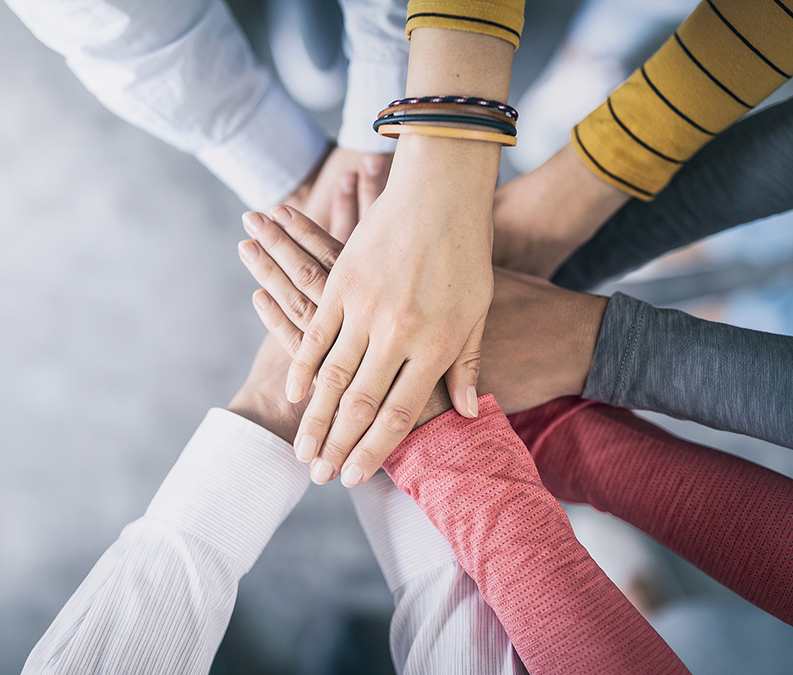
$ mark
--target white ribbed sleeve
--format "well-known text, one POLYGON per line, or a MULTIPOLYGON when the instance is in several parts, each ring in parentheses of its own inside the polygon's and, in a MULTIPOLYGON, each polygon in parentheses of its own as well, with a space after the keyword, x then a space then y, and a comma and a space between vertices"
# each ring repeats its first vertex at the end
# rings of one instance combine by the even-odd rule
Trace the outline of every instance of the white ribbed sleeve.
POLYGON ((296 461, 290 445, 255 424, 226 410, 212 409, 201 424, 152 501, 145 515, 125 528, 118 539, 100 559, 28 657, 23 673, 67 673, 77 675, 114 673, 158 675, 207 673, 228 623, 234 605, 239 579, 249 570, 272 535, 305 492, 310 482, 307 466, 296 461))

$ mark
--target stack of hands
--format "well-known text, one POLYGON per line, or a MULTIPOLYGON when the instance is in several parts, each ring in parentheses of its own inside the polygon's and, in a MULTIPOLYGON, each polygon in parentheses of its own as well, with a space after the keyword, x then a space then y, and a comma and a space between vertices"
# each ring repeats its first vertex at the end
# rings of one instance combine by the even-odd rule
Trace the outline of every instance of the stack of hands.
POLYGON ((340 476, 348 488, 368 480, 409 431, 453 406, 468 418, 476 415, 476 392, 492 393, 507 415, 564 395, 581 395, 588 375, 607 298, 564 290, 544 280, 628 198, 589 173, 569 146, 537 171, 520 177, 497 190, 495 200, 494 290, 479 343, 464 339, 464 327, 477 321, 478 294, 471 288, 449 304, 447 276, 454 276, 458 269, 438 270, 451 260, 430 250, 445 246, 439 237, 423 244, 420 238, 393 231, 392 256, 359 255, 377 245, 375 217, 389 210, 387 186, 392 157, 333 150, 305 198, 299 195, 267 214, 247 212, 242 221, 251 239, 239 243, 241 259, 262 288, 253 294, 254 307, 271 334, 260 351, 250 376, 229 409, 265 426, 295 446, 298 460, 310 463, 312 479, 321 484, 340 476), (440 382, 454 349, 463 341, 456 374, 446 373, 445 385, 440 382), (369 270, 370 262, 382 258, 390 260, 389 269, 369 270), (404 268, 410 265, 423 267, 427 272, 417 280, 404 268), (298 206, 315 215, 325 230, 299 210, 298 206), (276 358, 272 337, 284 348, 276 358), (362 338, 352 331, 366 329, 362 338), (416 296, 422 304, 406 302, 416 296), (477 387, 469 397, 467 387, 477 387))

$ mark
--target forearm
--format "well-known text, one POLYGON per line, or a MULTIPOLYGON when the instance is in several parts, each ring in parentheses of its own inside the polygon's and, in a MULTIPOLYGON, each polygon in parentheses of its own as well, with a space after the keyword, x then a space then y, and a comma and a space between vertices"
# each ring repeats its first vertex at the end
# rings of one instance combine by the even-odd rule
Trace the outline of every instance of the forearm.
POLYGON ((413 434, 393 453, 384 465, 399 487, 410 494, 450 543, 458 559, 497 614, 525 665, 532 673, 579 672, 594 673, 630 672, 643 668, 657 672, 687 672, 671 651, 595 564, 575 538, 561 507, 542 485, 527 450, 511 430, 491 396, 480 398, 480 417, 469 421, 450 412, 431 421, 413 434))
POLYGON ((231 614, 240 578, 249 570, 272 535, 309 486, 308 471, 293 458, 290 446, 255 424, 223 410, 212 410, 186 447, 142 518, 128 526, 95 566, 34 649, 25 666, 24 673, 82 673, 99 672, 198 673, 208 671, 231 614))
POLYGON ((552 280, 558 285, 575 290, 587 290, 612 277, 637 268, 663 254, 729 228, 793 209, 793 191, 789 189, 793 180, 793 100, 789 99, 742 119, 698 153, 672 180, 668 187, 652 202, 633 200, 606 222, 591 239, 565 261, 552 280))
POLYGON ((793 13, 787 4, 773 0, 704 0, 668 41, 605 102, 572 130, 572 142, 580 157, 597 176, 615 187, 641 199, 652 199, 667 185, 672 176, 706 144, 784 83, 793 73, 793 13))
POLYGON ((227 6, 219 0, 184 2, 112 3, 105 0, 85 0, 75 3, 60 3, 52 0, 12 1, 8 4, 43 42, 66 57, 67 63, 84 85, 108 108, 122 118, 183 151, 192 153, 250 206, 267 209, 294 191, 325 153, 327 141, 317 126, 291 101, 269 71, 256 58, 227 6))
POLYGON ((751 602, 784 621, 793 624, 793 547, 793 480, 742 459, 682 440, 633 415, 630 411, 568 396, 510 417, 510 421, 532 454, 544 484, 559 499, 586 503, 625 520, 751 602))
POLYGON ((748 435, 793 448, 793 416, 785 413, 793 408, 793 380, 790 369, 793 362, 793 338, 750 330, 702 320, 676 310, 657 309, 648 304, 618 293, 609 302, 600 331, 590 372, 583 393, 584 397, 623 407, 651 410, 714 427, 748 435))

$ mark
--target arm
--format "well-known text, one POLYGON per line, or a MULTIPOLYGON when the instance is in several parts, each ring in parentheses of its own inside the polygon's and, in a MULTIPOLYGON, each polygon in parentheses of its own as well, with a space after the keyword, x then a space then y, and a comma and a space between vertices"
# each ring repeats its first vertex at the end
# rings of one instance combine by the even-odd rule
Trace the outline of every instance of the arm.
POLYGON ((229 406, 241 415, 217 408, 210 411, 156 494, 144 516, 127 526, 84 580, 29 656, 23 673, 88 673, 101 672, 163 674, 208 672, 231 615, 239 580, 252 566, 275 531, 302 496, 310 483, 307 470, 295 460, 290 445, 279 436, 292 434, 298 419, 277 402, 257 393, 257 384, 270 383, 260 391, 276 391, 272 385, 284 375, 285 356, 272 340, 261 350, 250 379, 229 406))
POLYGON ((451 671, 462 674, 480 675, 525 674, 525 669, 515 654, 510 641, 494 612, 484 600, 475 584, 458 563, 448 543, 409 496, 399 490, 385 473, 379 471, 370 481, 349 492, 362 526, 394 598, 395 610, 391 625, 391 652, 397 673, 404 675, 451 671))
POLYGON ((752 603, 789 624, 793 624, 793 480, 739 458, 679 439, 622 409, 569 397, 511 416, 509 420, 531 452, 544 485, 559 499, 588 503, 635 526, 752 603))
POLYGON ((192 154, 248 204, 266 208, 292 194, 324 156, 328 144, 321 130, 291 101, 268 69, 257 60, 234 18, 222 0, 193 0, 176 3, 159 0, 152 2, 93 0, 65 3, 50 0, 8 0, 10 6, 43 43, 66 57, 67 63, 80 80, 106 107, 127 121, 174 146, 192 154))
POLYGON ((678 310, 660 309, 617 292, 610 300, 603 321, 583 397, 619 406, 657 411, 674 417, 693 420, 706 425, 763 439, 788 447, 793 447, 793 417, 783 412, 793 409, 793 380, 790 369, 793 362, 793 337, 771 334, 698 319, 678 310))
MULTIPOLYGON (((492 294, 491 245, 492 199, 498 169, 499 147, 492 143, 413 136, 400 139, 386 189, 362 219, 334 268, 321 302, 290 369, 286 394, 291 401, 301 401, 316 374, 318 386, 298 432, 297 445, 306 449, 308 459, 320 458, 313 476, 320 484, 340 474, 348 487, 369 479, 384 458, 411 429, 437 381, 445 372, 455 407, 475 416, 478 349, 486 311, 492 294)), ((412 29, 407 95, 421 95, 447 91, 504 100, 508 92, 513 44, 486 34, 424 26, 412 29)))
POLYGON ((560 505, 543 486, 525 446, 512 430, 491 395, 480 399, 480 416, 470 421, 450 411, 416 430, 383 464, 399 487, 410 494, 451 545, 460 562, 495 611, 527 669, 533 673, 608 673, 623 672, 688 673, 676 656, 590 558, 578 542, 560 505))

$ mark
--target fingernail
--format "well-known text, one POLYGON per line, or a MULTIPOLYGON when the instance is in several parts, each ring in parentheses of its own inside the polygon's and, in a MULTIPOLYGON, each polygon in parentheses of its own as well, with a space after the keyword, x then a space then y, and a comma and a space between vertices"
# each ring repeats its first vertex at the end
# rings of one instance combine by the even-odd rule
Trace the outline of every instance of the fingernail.
POLYGON ((245 212, 242 217, 244 227, 250 234, 255 234, 261 230, 263 223, 262 217, 257 212, 245 212))
POLYGON ((315 457, 318 446, 318 441, 312 437, 307 435, 303 435, 300 440, 296 448, 296 456, 301 462, 308 463, 315 457))
POLYGON ((474 386, 468 386, 466 393, 466 406, 470 414, 474 417, 478 417, 478 399, 476 389, 474 386))
POLYGON ((291 380, 288 384, 286 395, 288 401, 292 403, 296 403, 302 400, 303 389, 301 383, 296 380, 291 380))
POLYGON ((261 290, 256 292, 254 296, 254 301, 257 306, 262 310, 266 310, 270 307, 272 302, 270 297, 265 291, 261 290))
POLYGON ((356 174, 347 174, 340 179, 339 184, 339 189, 344 193, 349 194, 353 192, 355 188, 357 178, 356 174))
POLYGON ((287 226, 292 220, 292 213, 285 207, 281 206, 272 211, 271 214, 272 218, 280 225, 283 227, 287 226))
POLYGON ((238 248, 240 252, 247 261, 252 263, 257 259, 258 255, 258 249, 253 242, 249 241, 242 241, 238 243, 238 248))
POLYGON ((312 464, 311 469, 311 478, 314 483, 321 485, 327 483, 333 475, 334 469, 332 465, 328 461, 318 457, 312 464))
POLYGON ((365 173, 371 176, 379 174, 383 166, 383 157, 380 155, 368 155, 363 158, 362 162, 365 173))
POLYGON ((351 464, 346 466, 342 472, 341 479, 342 482, 345 487, 354 487, 358 485, 363 481, 364 473, 360 467, 354 464, 351 464))

